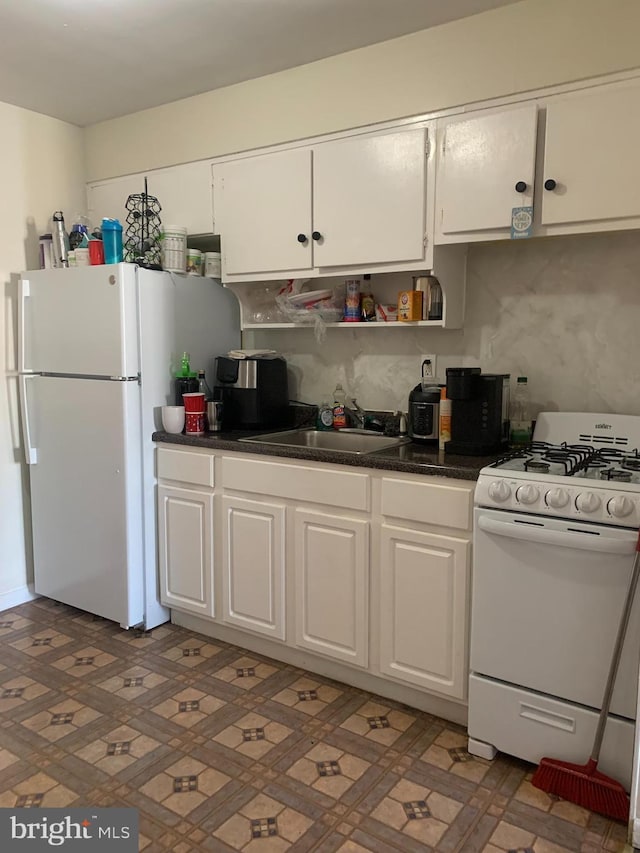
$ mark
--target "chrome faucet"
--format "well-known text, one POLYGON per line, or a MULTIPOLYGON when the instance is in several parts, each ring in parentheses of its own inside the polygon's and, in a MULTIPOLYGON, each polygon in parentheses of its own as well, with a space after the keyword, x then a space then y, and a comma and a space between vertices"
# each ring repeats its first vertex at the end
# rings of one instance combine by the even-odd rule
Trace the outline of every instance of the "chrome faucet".
POLYGON ((357 428, 364 429, 365 425, 366 412, 359 406, 355 398, 352 398, 349 405, 345 405, 345 410, 355 424, 357 428))

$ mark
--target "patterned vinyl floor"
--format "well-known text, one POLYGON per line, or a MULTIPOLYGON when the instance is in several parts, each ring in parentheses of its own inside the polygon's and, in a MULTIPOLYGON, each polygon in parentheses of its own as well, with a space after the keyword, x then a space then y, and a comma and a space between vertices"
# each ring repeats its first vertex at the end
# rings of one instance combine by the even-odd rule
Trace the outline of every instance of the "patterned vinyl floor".
POLYGON ((621 851, 626 828, 531 787, 531 766, 503 756, 491 763, 469 756, 463 728, 396 703, 168 624, 147 633, 122 631, 117 625, 44 599, 0 613, 0 807, 95 805, 136 807, 140 820, 140 851, 279 853, 283 851, 410 853, 437 851, 543 853, 621 851))

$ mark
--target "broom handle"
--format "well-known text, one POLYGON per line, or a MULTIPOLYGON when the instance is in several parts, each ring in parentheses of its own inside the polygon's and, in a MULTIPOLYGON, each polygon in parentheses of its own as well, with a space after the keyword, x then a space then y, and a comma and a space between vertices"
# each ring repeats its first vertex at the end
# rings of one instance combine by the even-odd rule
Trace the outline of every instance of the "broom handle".
POLYGON ((597 763, 599 757, 616 677, 619 665, 624 641, 636 590, 640 576, 640 533, 639 533, 631 576, 621 617, 609 672, 592 751, 590 760, 597 763))

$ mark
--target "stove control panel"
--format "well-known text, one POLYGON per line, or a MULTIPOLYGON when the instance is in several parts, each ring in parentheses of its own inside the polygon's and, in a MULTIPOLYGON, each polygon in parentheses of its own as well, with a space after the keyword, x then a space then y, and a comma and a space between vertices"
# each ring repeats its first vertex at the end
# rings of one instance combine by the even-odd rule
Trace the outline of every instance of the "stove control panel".
POLYGON ((547 481, 514 475, 503 476, 481 473, 475 491, 475 505, 580 520, 633 528, 640 527, 640 488, 628 484, 595 485, 578 479, 561 485, 557 483, 558 478, 551 478, 547 481))

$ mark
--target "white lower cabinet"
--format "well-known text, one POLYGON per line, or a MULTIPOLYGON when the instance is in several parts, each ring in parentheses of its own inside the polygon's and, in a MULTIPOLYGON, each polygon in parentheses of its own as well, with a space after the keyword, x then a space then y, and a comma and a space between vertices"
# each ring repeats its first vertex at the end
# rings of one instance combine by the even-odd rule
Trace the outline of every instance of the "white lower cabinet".
POLYGON ((468 628, 467 605, 470 544, 467 540, 383 524, 381 528, 379 579, 380 589, 380 672, 421 687, 459 699, 465 698, 467 689, 467 646, 468 628))
POLYGON ((159 485, 158 490, 158 526, 160 579, 162 603, 173 608, 211 617, 215 615, 213 588, 213 493, 204 491, 159 485))
POLYGON ((466 700, 468 672, 468 614, 473 482, 305 461, 183 447, 173 450, 165 443, 158 450, 158 502, 160 570, 163 602, 177 611, 204 616, 216 623, 223 639, 242 645, 243 636, 261 644, 263 637, 273 641, 268 653, 276 657, 278 646, 288 647, 282 658, 311 670, 332 667, 333 676, 349 682, 349 674, 357 672, 367 687, 407 702, 407 690, 460 704, 466 700), (223 603, 214 609, 214 590, 223 603))
POLYGON ((222 499, 223 511, 223 618, 225 622, 281 640, 285 639, 285 609, 284 604, 285 582, 285 505, 224 495, 222 499))
POLYGON ((295 590, 295 644, 323 655, 363 667, 368 665, 369 522, 363 520, 341 517, 325 513, 295 509, 294 516, 295 561, 293 574, 295 590))

